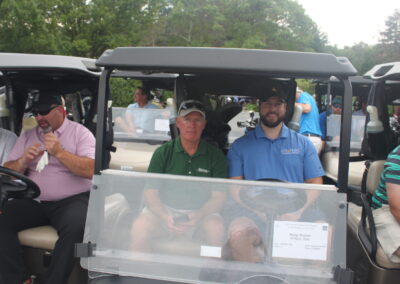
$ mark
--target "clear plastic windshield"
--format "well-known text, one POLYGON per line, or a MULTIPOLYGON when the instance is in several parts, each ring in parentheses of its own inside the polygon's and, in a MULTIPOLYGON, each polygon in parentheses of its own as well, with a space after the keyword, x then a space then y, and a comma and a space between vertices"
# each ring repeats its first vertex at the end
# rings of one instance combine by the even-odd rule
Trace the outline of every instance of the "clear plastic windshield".
POLYGON ((169 140, 170 138, 170 127, 169 129, 170 122, 174 114, 172 109, 138 108, 130 108, 114 107, 112 108, 114 120, 114 141, 150 140, 155 142, 169 140))
MULTIPOLYGON (((331 114, 327 116, 326 141, 326 143, 329 147, 339 149, 340 138, 341 120, 341 115, 331 114)), ((353 115, 351 125, 351 138, 350 145, 351 151, 358 152, 361 150, 361 146, 364 135, 365 121, 365 115, 353 115)))
POLYGON ((246 181, 178 176, 111 170, 106 170, 92 180, 96 189, 91 192, 84 242, 93 244, 93 256, 82 259, 82 265, 89 270, 91 277, 106 273, 124 276, 132 276, 189 283, 249 283, 245 280, 260 276, 275 282, 266 283, 333 283, 333 268, 337 266, 345 267, 346 227, 346 199, 344 194, 337 193, 333 186, 256 181, 246 181), (170 217, 164 218, 164 211, 158 211, 160 202, 170 217), (226 202, 216 197, 229 196, 226 202), (229 197, 234 196, 237 202, 229 197))

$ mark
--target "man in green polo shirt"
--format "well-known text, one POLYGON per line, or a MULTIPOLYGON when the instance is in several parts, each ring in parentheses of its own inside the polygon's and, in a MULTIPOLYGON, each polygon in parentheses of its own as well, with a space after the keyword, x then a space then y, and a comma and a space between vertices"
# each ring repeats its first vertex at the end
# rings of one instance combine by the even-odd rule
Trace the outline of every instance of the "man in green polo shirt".
MULTIPOLYGON (((141 215, 134 221, 131 232, 132 236, 131 248, 135 251, 149 251, 149 239, 156 237, 171 234, 184 234, 189 233, 203 239, 208 245, 221 246, 223 242, 224 230, 223 221, 218 212, 224 204, 226 197, 226 193, 203 186, 199 182, 197 186, 183 187, 170 186, 166 183, 161 187, 146 189, 144 195, 146 206, 141 215)), ((204 105, 197 101, 191 100, 182 103, 178 111, 178 116, 176 120, 176 125, 179 130, 179 137, 168 142, 159 147, 153 155, 147 172, 207 177, 227 178, 227 163, 223 152, 200 138, 206 124, 204 105)))

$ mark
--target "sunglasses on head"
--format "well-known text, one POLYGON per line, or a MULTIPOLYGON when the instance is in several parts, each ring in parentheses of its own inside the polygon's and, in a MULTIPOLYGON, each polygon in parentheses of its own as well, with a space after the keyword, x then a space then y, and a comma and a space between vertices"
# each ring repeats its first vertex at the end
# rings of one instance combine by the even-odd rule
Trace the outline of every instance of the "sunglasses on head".
POLYGON ((181 110, 185 110, 193 108, 195 108, 201 111, 205 112, 205 108, 204 107, 200 102, 192 101, 187 101, 182 103, 179 109, 179 111, 181 110))
POLYGON ((54 109, 60 106, 61 105, 56 105, 54 106, 53 106, 46 110, 32 110, 32 114, 33 116, 37 116, 39 115, 44 116, 48 114, 54 109))

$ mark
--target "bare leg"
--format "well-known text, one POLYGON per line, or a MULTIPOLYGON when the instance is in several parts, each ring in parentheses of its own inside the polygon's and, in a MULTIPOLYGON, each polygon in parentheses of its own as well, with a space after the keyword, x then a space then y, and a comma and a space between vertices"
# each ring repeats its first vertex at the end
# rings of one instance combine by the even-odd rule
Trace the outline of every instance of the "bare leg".
POLYGON ((252 262, 252 263, 264 261, 264 255, 265 249, 264 247, 261 233, 255 223, 248 218, 242 217, 234 220, 231 224, 229 228, 229 240, 228 240, 231 250, 231 255, 233 259, 237 261, 252 262), (260 253, 260 247, 261 251, 264 253, 260 253))
POLYGON ((149 212, 147 213, 142 213, 134 222, 132 226, 131 233, 131 245, 130 247, 132 251, 149 251, 150 249, 151 240, 164 234, 165 233, 162 227, 163 225, 160 219, 156 216, 149 212))
POLYGON ((204 233, 207 244, 214 246, 221 246, 223 245, 224 237, 224 226, 223 221, 221 217, 217 215, 210 215, 203 220, 202 226, 202 230, 204 233))

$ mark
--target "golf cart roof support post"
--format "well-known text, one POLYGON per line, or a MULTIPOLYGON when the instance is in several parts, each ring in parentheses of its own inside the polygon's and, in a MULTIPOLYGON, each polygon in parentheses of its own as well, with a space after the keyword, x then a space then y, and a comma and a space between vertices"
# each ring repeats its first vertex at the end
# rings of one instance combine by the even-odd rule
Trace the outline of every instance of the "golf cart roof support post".
POLYGON ((344 88, 342 115, 340 139, 340 149, 339 153, 338 174, 338 191, 345 193, 347 192, 348 176, 349 163, 350 147, 351 125, 352 105, 352 86, 350 80, 347 78, 343 78, 341 81, 343 82, 344 88))
POLYGON ((5 83, 6 89, 5 87, 5 92, 7 103, 7 105, 10 111, 9 124, 10 130, 15 133, 16 133, 16 125, 17 115, 16 113, 17 111, 15 99, 13 95, 13 90, 10 82, 5 74, 3 72, 4 76, 5 83))
POLYGON ((95 164, 95 174, 99 174, 103 168, 105 160, 107 156, 107 149, 105 148, 106 142, 106 131, 107 115, 107 111, 109 95, 109 78, 112 70, 108 69, 104 69, 101 74, 99 84, 99 90, 97 106, 97 114, 96 137, 96 141, 95 164))

